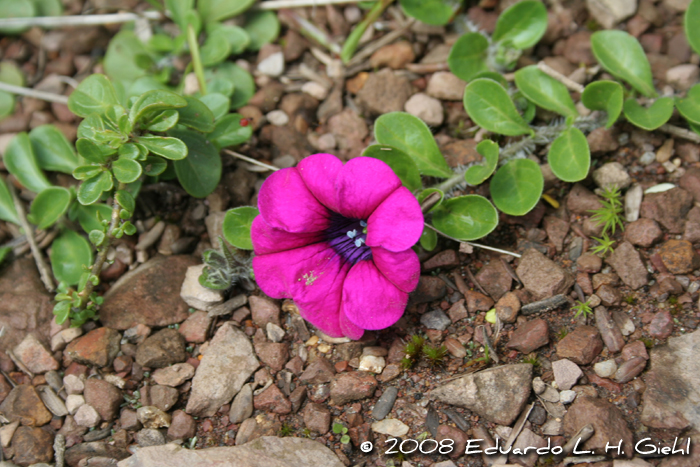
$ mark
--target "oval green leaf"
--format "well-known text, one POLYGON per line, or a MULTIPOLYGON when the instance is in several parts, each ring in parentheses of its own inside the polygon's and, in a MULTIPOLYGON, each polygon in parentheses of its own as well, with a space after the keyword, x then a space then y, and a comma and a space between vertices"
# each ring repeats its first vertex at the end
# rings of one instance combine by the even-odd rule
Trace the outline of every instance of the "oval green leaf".
POLYGON ((269 11, 258 11, 246 15, 245 30, 248 34, 250 38, 250 42, 248 46, 248 51, 258 51, 264 45, 272 42, 278 37, 280 29, 280 24, 275 12, 269 11))
POLYGON ((50 187, 41 192, 33 201, 31 205, 28 220, 34 224, 40 229, 46 229, 55 223, 68 209, 71 202, 71 194, 68 189, 61 187, 50 187))
POLYGON ((244 52, 250 43, 250 38, 247 32, 243 28, 232 25, 226 25, 215 23, 207 25, 207 29, 208 33, 221 32, 230 45, 230 53, 236 55, 244 52))
POLYGON ((685 98, 676 98, 676 106, 680 114, 693 124, 700 124, 700 84, 696 84, 688 91, 685 98))
POLYGON ((622 111, 624 95, 622 86, 617 82, 606 80, 591 82, 586 86, 582 95, 582 102, 589 110, 605 110, 608 116, 606 128, 610 128, 617 120, 622 111))
POLYGON ((401 180, 403 185, 411 191, 422 189, 422 184, 419 171, 415 163, 411 157, 404 152, 391 146, 378 144, 369 146, 362 154, 362 156, 375 158, 387 163, 401 180))
POLYGON ((163 173, 167 168, 167 162, 162 158, 158 156, 148 156, 145 161, 143 167, 144 173, 149 176, 157 176, 163 173))
POLYGON ((543 108, 560 114, 566 117, 578 117, 578 112, 566 86, 543 72, 535 65, 530 65, 515 72, 515 84, 525 97, 537 105, 543 108))
POLYGON ((83 181, 78 190, 77 198, 81 205, 87 205, 92 204, 99 200, 103 192, 111 190, 113 187, 112 175, 108 172, 103 172, 98 175, 83 181))
POLYGON ((104 163, 106 161, 106 157, 101 147, 96 144, 91 140, 86 138, 79 138, 76 142, 76 148, 81 157, 82 157, 88 161, 100 164, 104 163))
POLYGON ((499 157, 499 152, 500 150, 498 144, 490 140, 483 140, 476 147, 477 152, 483 157, 483 163, 478 165, 473 166, 468 169, 465 174, 465 181, 472 186, 478 185, 484 182, 493 173, 497 166, 499 157))
POLYGON ((234 87, 230 102, 231 109, 237 109, 247 104, 248 100, 255 94, 255 83, 251 74, 242 68, 230 62, 226 62, 218 66, 205 70, 205 75, 208 85, 218 81, 224 81, 229 83, 233 83, 234 87))
POLYGON ((656 100, 650 107, 646 108, 642 106, 633 98, 626 99, 623 106, 624 114, 628 121, 636 126, 649 131, 657 129, 669 120, 673 114, 674 102, 672 98, 668 97, 664 97, 656 100))
MULTIPOLYGON (((0 82, 18 86, 24 86, 24 77, 20 69, 12 62, 7 61, 0 63, 0 82)), ((0 119, 10 115, 15 111, 15 98, 13 94, 4 91, 0 91, 0 119)), ((0 19, 5 16, 0 15, 0 19)))
POLYGON ((54 171, 70 174, 79 166, 79 160, 72 147, 62 132, 57 129, 54 125, 47 124, 36 127, 29 134, 29 139, 38 163, 41 168, 45 170, 54 171))
POLYGON ((19 182, 25 187, 36 193, 39 193, 52 185, 45 176, 38 163, 32 148, 29 136, 24 132, 18 134, 12 139, 5 150, 4 161, 7 170, 16 177, 19 182))
POLYGON ((426 226, 425 226, 420 238, 419 242, 422 248, 426 250, 426 251, 430 251, 434 250, 437 245, 438 238, 437 237, 437 233, 433 230, 426 226))
POLYGON ((222 228, 225 240, 236 248, 247 250, 252 250, 253 246, 251 238, 251 226, 254 219, 259 215, 259 211, 254 207, 244 206, 228 210, 225 215, 222 228))
POLYGON ((219 21, 232 17, 241 13, 248 9, 254 2, 254 0, 199 0, 198 3, 197 8, 204 23, 219 21))
POLYGON ((524 215, 534 208, 542 195, 544 184, 544 180, 538 164, 529 159, 516 159, 507 163, 496 172, 490 183, 490 192, 494 203, 498 209, 507 214, 515 216, 520 216, 524 215))
POLYGON ((588 174, 591 159, 589 146, 585 135, 578 129, 574 127, 570 127, 559 135, 551 145, 548 155, 548 162, 553 173, 560 179, 566 182, 576 182, 584 179, 588 174))
POLYGON ((516 49, 525 49, 534 46, 542 37, 546 31, 548 20, 546 8, 542 2, 530 0, 526 0, 515 4, 505 10, 498 18, 492 38, 493 42, 503 42, 508 41, 516 49))
POLYGON ((169 134, 180 140, 187 146, 188 155, 184 160, 175 160, 174 165, 178 179, 185 190, 192 196, 198 198, 204 198, 214 191, 220 180, 222 167, 221 159, 215 145, 203 135, 187 130, 170 130, 169 134))
POLYGON ((152 112, 158 112, 166 110, 175 109, 186 107, 188 103, 184 98, 173 92, 165 90, 152 90, 141 95, 131 108, 129 114, 129 121, 133 125, 152 112))
POLYGON ((132 213, 135 211, 135 200, 132 194, 125 190, 118 190, 115 194, 115 199, 120 206, 124 209, 132 213))
POLYGON ((690 2, 684 16, 684 26, 686 37, 690 45, 695 52, 695 53, 700 54, 700 0, 694 0, 690 2))
POLYGON ((125 83, 131 83, 142 77, 146 76, 149 72, 137 66, 137 57, 141 55, 150 55, 145 46, 133 31, 124 29, 115 35, 110 41, 103 61, 105 73, 111 78, 117 81, 125 83))
POLYGON ((467 241, 479 239, 487 235, 495 229, 498 224, 498 213, 492 204, 485 198, 479 195, 466 195, 449 199, 443 202, 441 206, 433 211, 433 224, 440 231, 459 240, 467 241))
MULTIPOLYGON (((34 3, 29 0, 0 0, 0 18, 21 18, 34 17, 36 14, 36 9, 34 3)), ((7 27, 5 28, 0 28, 0 33, 5 34, 17 34, 22 32, 28 28, 7 27)))
POLYGON ((453 173, 447 164, 438 147, 428 126, 418 118, 405 112, 391 112, 381 116, 375 121, 374 132, 378 143, 396 148, 412 158, 421 174, 445 178, 450 177, 453 173))
POLYGON ((101 74, 93 74, 82 81, 69 97, 68 104, 69 109, 75 114, 81 117, 85 118, 94 113, 102 115, 111 107, 119 103, 114 87, 107 77, 101 74))
POLYGON ((208 67, 213 66, 224 61, 231 53, 231 47, 226 33, 219 31, 215 31, 208 35, 208 36, 200 51, 202 64, 203 66, 208 67))
POLYGON ((248 141, 252 135, 252 125, 242 126, 240 122, 244 117, 239 114, 229 114, 217 121, 214 131, 208 135, 209 139, 213 142, 220 148, 238 145, 248 141))
POLYGON ((209 94, 200 97, 199 100, 207 106, 211 111, 213 115, 215 120, 217 120, 224 116, 228 111, 230 105, 230 101, 228 97, 222 94, 216 93, 207 93, 209 94))
POLYGON ((646 97, 653 97, 657 95, 653 85, 651 67, 642 47, 636 39, 626 32, 617 30, 596 31, 591 37, 591 45, 594 56, 604 69, 619 79, 624 81, 646 97))
POLYGON ((103 204, 97 204, 87 205, 77 204, 77 214, 78 220, 81 226, 86 233, 89 233, 94 230, 102 230, 102 226, 99 219, 107 220, 111 219, 112 209, 110 206, 103 204))
POLYGON ((451 72, 464 81, 469 81, 481 73, 489 70, 486 64, 488 41, 482 34, 475 32, 471 32, 463 35, 455 42, 450 51, 447 62, 451 72))
POLYGON ((119 182, 126 183, 130 183, 138 179, 142 172, 142 167, 138 162, 124 158, 121 158, 113 162, 112 169, 115 177, 119 182))
POLYGON ((449 0, 400 0, 400 4, 406 15, 417 19, 427 24, 440 26, 447 24, 461 6, 461 2, 449 0))
POLYGON ((52 244, 50 257, 53 274, 59 281, 64 283, 69 286, 78 284, 84 271, 83 266, 88 267, 92 265, 92 249, 88 240, 72 230, 65 230, 52 244))
POLYGON ((19 225, 20 222, 18 216, 14 203, 14 201, 4 179, 0 178, 0 219, 9 222, 19 225))
POLYGON ((505 89, 498 83, 490 79, 481 78, 473 81, 465 88, 464 105, 469 117, 477 124, 483 128, 494 133, 513 136, 533 133, 531 129, 519 114, 514 104, 505 89))
POLYGON ((178 122, 179 118, 179 114, 175 108, 170 110, 166 110, 158 114, 152 119, 148 122, 148 127, 146 128, 150 131, 159 132, 164 132, 174 127, 178 122))
POLYGON ((178 123, 202 132, 208 133, 214 130, 214 116, 208 106, 195 97, 184 96, 184 98, 187 102, 187 106, 176 109, 179 114, 178 123))
POLYGON ((170 137, 150 136, 143 136, 136 138, 136 142, 144 146, 151 152, 167 159, 172 160, 181 160, 186 158, 188 154, 188 146, 177 138, 170 137))

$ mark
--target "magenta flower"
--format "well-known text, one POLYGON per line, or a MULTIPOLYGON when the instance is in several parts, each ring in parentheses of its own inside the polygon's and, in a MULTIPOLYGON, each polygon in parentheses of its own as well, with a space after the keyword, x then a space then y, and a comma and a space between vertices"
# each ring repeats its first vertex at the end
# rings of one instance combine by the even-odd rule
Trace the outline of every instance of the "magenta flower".
POLYGON ((332 337, 346 336, 358 340, 366 330, 382 329, 392 325, 403 315, 409 294, 417 285, 420 273, 419 259, 411 247, 418 241, 423 229, 423 215, 416 199, 386 163, 376 159, 364 157, 355 158, 344 165, 337 157, 329 154, 316 154, 303 159, 296 168, 287 168, 274 173, 263 184, 259 194, 259 215, 252 224, 251 234, 255 255, 253 265, 256 282, 267 295, 274 298, 292 298, 298 306, 302 317, 332 337))

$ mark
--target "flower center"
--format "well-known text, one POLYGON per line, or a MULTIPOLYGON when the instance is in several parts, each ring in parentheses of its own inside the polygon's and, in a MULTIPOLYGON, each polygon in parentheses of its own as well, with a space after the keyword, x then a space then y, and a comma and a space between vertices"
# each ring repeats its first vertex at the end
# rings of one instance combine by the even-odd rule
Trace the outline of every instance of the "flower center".
POLYGON ((371 259, 371 249, 366 245, 367 229, 367 222, 364 220, 347 218, 337 213, 333 213, 331 219, 331 223, 326 233, 326 238, 335 252, 341 256, 343 260, 352 264, 362 260, 371 259))

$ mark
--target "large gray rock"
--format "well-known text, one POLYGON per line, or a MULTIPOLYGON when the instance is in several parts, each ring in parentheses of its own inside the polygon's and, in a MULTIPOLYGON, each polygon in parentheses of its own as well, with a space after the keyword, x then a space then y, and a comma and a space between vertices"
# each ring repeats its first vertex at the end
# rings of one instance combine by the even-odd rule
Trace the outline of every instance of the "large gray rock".
POLYGON ((281 438, 265 436, 241 446, 211 448, 200 450, 190 450, 174 444, 141 448, 132 456, 118 463, 118 467, 249 467, 254 466, 277 467, 305 467, 312 466, 337 467, 344 466, 331 450, 320 443, 309 439, 285 437, 281 438))
POLYGON ((231 401, 234 396, 239 392, 245 382, 259 366, 259 362, 255 355, 249 338, 239 329, 235 327, 230 323, 225 323, 216 333, 204 355, 192 381, 192 390, 185 412, 195 416, 213 416, 221 406, 231 401))
POLYGON ((432 397, 440 401, 448 404, 466 408, 498 424, 509 425, 515 420, 522 410, 530 394, 533 366, 529 364, 515 364, 502 366, 472 374, 468 374, 435 389, 431 393, 432 397))
POLYGON ((644 378, 647 386, 643 396, 643 405, 641 419, 646 426, 657 428, 682 429, 692 427, 696 430, 700 429, 700 406, 697 402, 700 398, 700 359, 697 358, 700 353, 700 330, 679 337, 669 338, 667 344, 652 349, 650 356, 650 368, 644 378))

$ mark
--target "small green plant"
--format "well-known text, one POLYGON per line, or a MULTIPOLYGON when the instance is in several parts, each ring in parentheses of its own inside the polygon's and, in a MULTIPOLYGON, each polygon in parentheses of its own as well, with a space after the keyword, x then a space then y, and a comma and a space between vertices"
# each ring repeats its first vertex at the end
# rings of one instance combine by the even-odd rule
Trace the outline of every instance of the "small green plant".
POLYGON ((568 330, 566 328, 562 328, 558 331, 557 336, 558 340, 561 340, 565 338, 568 334, 568 330))
POLYGON ((442 365, 447 354, 447 349, 445 346, 441 346, 423 345, 423 354, 429 361, 433 365, 437 366, 442 365))
POLYGON ((638 340, 642 341, 647 349, 652 349, 654 345, 654 341, 650 338, 646 337, 642 337, 638 340))
POLYGON ((539 356, 534 353, 530 353, 523 359, 523 363, 528 363, 532 365, 534 366, 532 367, 539 367, 541 364, 539 360, 539 356))
POLYGON ((200 285, 208 288, 218 290, 226 290, 234 286, 239 284, 247 290, 253 290, 255 285, 252 279, 252 274, 251 259, 243 257, 229 247, 223 238, 219 237, 220 249, 216 250, 214 249, 206 250, 203 254, 203 261, 205 266, 199 278, 200 285))
POLYGON ((293 427, 288 423, 284 422, 281 426, 279 430, 278 435, 281 437, 286 437, 292 435, 294 431, 293 427))
POLYGON ((614 234, 618 226, 622 230, 625 228, 622 222, 623 204, 621 198, 621 192, 615 185, 611 188, 607 186, 601 195, 603 199, 601 208, 590 211, 594 214, 592 218, 597 224, 603 226, 602 233, 605 237, 608 232, 614 234))
POLYGON ((404 353, 410 358, 415 360, 420 356, 424 346, 425 342, 425 337, 418 335, 412 335, 408 342, 404 348, 404 353))
POLYGON ((342 424, 337 422, 333 424, 332 429, 333 433, 341 435, 340 440, 340 442, 344 444, 348 444, 350 442, 350 438, 347 434, 348 430, 349 429, 342 424))
POLYGON ((596 237, 591 237, 598 242, 598 245, 591 248, 591 251, 595 254, 604 257, 613 252, 613 247, 615 243, 615 240, 609 238, 605 232, 600 238, 596 237))
POLYGON ((307 438, 311 438, 311 430, 308 428, 304 428, 302 431, 302 436, 307 438))
POLYGON ((623 301, 629 305, 635 305, 637 301, 636 297, 633 295, 628 295, 623 298, 623 301))
POLYGON ((574 318, 578 318, 582 313, 586 317, 590 317, 593 313, 588 301, 584 302, 577 300, 576 304, 572 308, 572 310, 576 311, 574 318))

